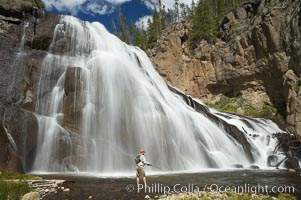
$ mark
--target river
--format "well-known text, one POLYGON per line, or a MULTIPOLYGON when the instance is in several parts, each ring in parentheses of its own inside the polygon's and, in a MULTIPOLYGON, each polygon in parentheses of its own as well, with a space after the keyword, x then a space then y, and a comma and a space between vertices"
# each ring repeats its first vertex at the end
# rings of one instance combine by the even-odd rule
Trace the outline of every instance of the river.
POLYGON ((64 179, 67 181, 64 186, 66 188, 70 188, 70 192, 66 193, 57 193, 56 199, 88 199, 90 198, 99 200, 118 199, 122 199, 126 200, 133 199, 143 199, 147 194, 152 198, 170 190, 170 192, 190 191, 197 190, 202 191, 206 186, 207 190, 216 191, 218 190, 223 191, 228 188, 226 186, 234 191, 241 192, 241 191, 253 193, 266 193, 266 191, 273 196, 277 196, 279 191, 285 191, 296 196, 301 200, 301 172, 291 173, 284 170, 243 170, 223 171, 211 171, 199 173, 165 174, 167 175, 150 175, 147 179, 149 188, 147 188, 145 192, 143 188, 139 195, 136 190, 136 181, 134 177, 98 177, 97 174, 61 174, 54 174, 42 175, 43 178, 52 179, 64 179))

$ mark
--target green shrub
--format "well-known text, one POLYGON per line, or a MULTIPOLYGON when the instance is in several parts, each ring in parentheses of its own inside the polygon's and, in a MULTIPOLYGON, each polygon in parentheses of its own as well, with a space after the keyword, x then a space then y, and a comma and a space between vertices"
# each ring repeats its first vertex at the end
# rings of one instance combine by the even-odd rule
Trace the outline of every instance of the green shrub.
POLYGON ((20 199, 20 197, 31 191, 30 187, 29 186, 26 182, 12 182, 0 180, 0 200, 15 199, 20 199))

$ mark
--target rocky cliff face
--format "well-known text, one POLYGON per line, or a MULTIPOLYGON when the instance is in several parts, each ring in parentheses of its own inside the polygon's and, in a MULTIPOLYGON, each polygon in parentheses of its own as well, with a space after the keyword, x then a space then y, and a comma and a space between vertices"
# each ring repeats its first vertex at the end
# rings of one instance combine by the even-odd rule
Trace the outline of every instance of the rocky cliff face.
POLYGON ((300 88, 301 56, 301 1, 259 0, 251 0, 245 2, 243 6, 228 14, 219 21, 219 29, 221 36, 214 44, 210 44, 206 41, 201 41, 193 52, 188 51, 189 24, 184 22, 175 24, 165 30, 156 48, 148 51, 148 52, 157 69, 167 82, 179 88, 185 92, 208 103, 214 103, 220 101, 222 96, 242 99, 244 103, 260 111, 265 105, 270 105, 276 108, 286 121, 290 128, 294 128, 301 136, 301 92, 300 88))
POLYGON ((1 59, 0 76, 0 151, 0 167, 13 172, 21 172, 31 166, 25 166, 26 160, 31 160, 36 146, 38 130, 38 120, 32 112, 34 109, 37 86, 41 64, 51 41, 53 30, 58 18, 52 14, 46 13, 41 9, 33 8, 37 6, 28 1, 16 0, 12 1, 0 0, 0 55, 1 59))

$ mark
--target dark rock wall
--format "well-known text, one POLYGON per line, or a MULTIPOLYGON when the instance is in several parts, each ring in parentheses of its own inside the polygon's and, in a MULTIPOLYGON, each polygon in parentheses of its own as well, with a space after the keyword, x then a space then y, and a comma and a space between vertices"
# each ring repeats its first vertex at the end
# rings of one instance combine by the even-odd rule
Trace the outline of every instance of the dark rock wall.
POLYGON ((42 62, 52 40, 54 28, 60 17, 40 9, 37 18, 33 16, 33 8, 37 6, 27 1, 19 0, 10 1, 0 0, 0 55, 1 59, 0 68, 0 168, 13 172, 20 172, 28 170, 31 167, 25 165, 32 162, 38 137, 38 120, 34 114, 35 101, 42 62), (18 149, 14 149, 8 137, 7 133, 10 133, 18 149), (23 34, 24 36, 23 44, 21 43, 23 34))

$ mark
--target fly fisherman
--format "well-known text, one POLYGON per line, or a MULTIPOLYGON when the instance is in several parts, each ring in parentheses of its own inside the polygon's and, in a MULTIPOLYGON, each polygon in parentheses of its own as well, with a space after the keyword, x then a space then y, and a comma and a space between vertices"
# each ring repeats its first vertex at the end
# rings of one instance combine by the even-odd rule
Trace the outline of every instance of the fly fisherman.
POLYGON ((146 177, 145 173, 144 168, 145 165, 149 166, 153 166, 151 164, 146 161, 144 154, 145 154, 145 150, 143 149, 141 149, 139 155, 135 158, 136 166, 136 176, 138 192, 139 194, 139 182, 140 178, 143 178, 144 186, 146 186, 146 177))

